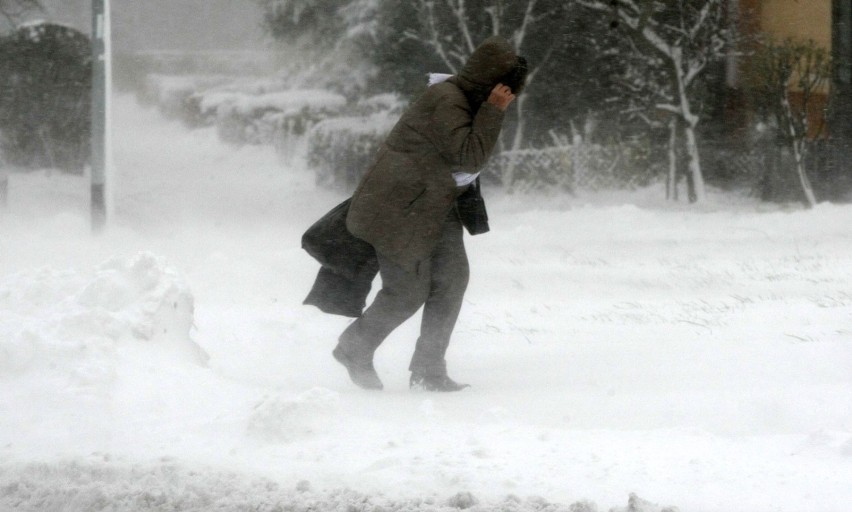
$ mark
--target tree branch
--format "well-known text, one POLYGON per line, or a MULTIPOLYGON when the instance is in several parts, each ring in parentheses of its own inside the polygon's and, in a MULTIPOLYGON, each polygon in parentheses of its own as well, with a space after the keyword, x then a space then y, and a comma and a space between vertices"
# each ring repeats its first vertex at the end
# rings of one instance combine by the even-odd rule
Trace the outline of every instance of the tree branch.
POLYGON ((526 36, 527 29, 531 22, 534 22, 533 18, 533 14, 537 1, 538 0, 529 0, 526 7, 522 23, 515 31, 512 38, 516 49, 519 53, 526 36))
POLYGON ((474 51, 476 47, 470 33, 467 23, 468 21, 465 6, 465 0, 446 0, 447 5, 451 10, 455 17, 464 42, 466 44, 468 55, 474 51))
POLYGON ((428 33, 426 37, 415 32, 409 31, 404 32, 403 37, 417 41, 433 48, 438 56, 445 64, 453 75, 458 72, 458 68, 451 60, 447 51, 444 47, 440 40, 438 30, 435 21, 434 2, 427 0, 419 0, 419 6, 418 10, 422 20, 421 24, 428 33))

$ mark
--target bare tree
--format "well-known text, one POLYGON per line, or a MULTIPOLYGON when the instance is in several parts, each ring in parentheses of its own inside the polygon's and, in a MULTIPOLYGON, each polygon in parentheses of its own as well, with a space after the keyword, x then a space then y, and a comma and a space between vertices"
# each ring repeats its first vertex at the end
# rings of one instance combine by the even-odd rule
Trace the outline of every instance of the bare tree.
POLYGON ((620 61, 623 67, 619 78, 615 81, 616 85, 614 92, 618 94, 618 102, 622 107, 617 111, 620 118, 640 121, 644 126, 653 131, 668 130, 667 149, 668 169, 666 183, 666 199, 678 201, 679 153, 679 139, 678 134, 681 130, 678 116, 669 112, 660 113, 657 104, 672 104, 674 100, 673 92, 669 86, 669 77, 663 61, 659 57, 646 55, 636 48, 633 38, 628 37, 623 42, 628 48, 627 55, 622 55, 620 61))
POLYGON ((818 46, 812 40, 802 43, 788 39, 780 43, 770 41, 760 46, 753 59, 752 81, 758 97, 766 103, 765 107, 774 117, 780 135, 792 152, 796 175, 801 186, 805 204, 810 207, 816 205, 816 198, 806 168, 806 159, 813 137, 818 137, 823 128, 811 126, 809 116, 813 109, 816 95, 826 93, 831 74, 831 60, 827 50, 818 46))
MULTIPOLYGON (((530 59, 530 68, 526 83, 528 90, 536 81, 537 74, 550 62, 554 48, 541 45, 540 41, 532 42, 530 35, 537 30, 537 39, 546 39, 542 25, 555 19, 565 10, 568 3, 558 0, 528 0, 516 2, 507 2, 503 0, 412 0, 418 22, 403 32, 402 38, 430 48, 451 74, 459 72, 481 38, 494 35, 506 37, 520 54, 535 53, 535 58, 530 59)), ((509 143, 503 141, 502 146, 509 150, 521 149, 525 138, 525 111, 526 95, 522 95, 513 104, 518 120, 509 143)))
POLYGON ((653 107, 657 110, 670 113, 678 117, 683 135, 688 163, 690 191, 690 201, 703 201, 706 195, 696 131, 700 118, 696 109, 695 85, 709 63, 724 56, 728 33, 724 18, 727 4, 722 0, 677 0, 664 2, 656 0, 575 0, 581 5, 598 12, 611 15, 613 28, 624 29, 631 39, 632 43, 627 51, 633 53, 637 62, 643 59, 647 65, 656 66, 665 71, 667 79, 658 92, 659 102, 653 107))
POLYGON ((281 44, 278 48, 281 52, 282 63, 288 71, 288 79, 297 86, 321 86, 330 87, 346 94, 356 94, 364 88, 372 72, 372 67, 356 44, 357 40, 373 30, 371 19, 375 17, 375 3, 368 0, 249 0, 259 3, 263 13, 263 26, 268 35, 281 44))

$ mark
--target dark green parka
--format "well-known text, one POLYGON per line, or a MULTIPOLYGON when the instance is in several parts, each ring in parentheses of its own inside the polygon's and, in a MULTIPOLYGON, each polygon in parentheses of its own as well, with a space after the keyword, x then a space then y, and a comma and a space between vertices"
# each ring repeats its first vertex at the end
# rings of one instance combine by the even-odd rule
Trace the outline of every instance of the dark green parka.
POLYGON ((456 199, 457 187, 451 173, 459 171, 473 173, 482 167, 490 155, 498 139, 504 114, 498 107, 484 101, 494 86, 515 67, 517 56, 509 43, 501 37, 491 37, 477 48, 460 73, 444 82, 431 86, 403 115, 380 148, 375 162, 366 172, 353 196, 347 219, 347 227, 352 234, 369 243, 380 253, 410 271, 416 271, 418 263, 428 258, 439 240, 443 224, 456 199))

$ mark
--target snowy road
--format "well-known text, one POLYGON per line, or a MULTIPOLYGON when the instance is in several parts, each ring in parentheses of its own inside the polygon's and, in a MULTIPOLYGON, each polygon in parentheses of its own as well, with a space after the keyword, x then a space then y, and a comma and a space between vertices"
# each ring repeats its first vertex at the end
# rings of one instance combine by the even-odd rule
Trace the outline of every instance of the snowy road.
POLYGON ((408 392, 406 368, 419 324, 412 320, 391 336, 377 354, 376 364, 387 390, 374 394, 355 389, 329 354, 347 321, 300 305, 318 268, 298 246, 303 229, 342 198, 318 189, 296 160, 284 166, 271 150, 220 146, 212 130, 189 132, 124 99, 118 103, 113 226, 97 240, 88 237, 85 179, 40 174, 11 176, 9 205, 0 222, 0 510, 271 510, 290 502, 306 508, 365 510, 464 508, 474 496, 482 509, 539 510, 553 503, 602 510, 626 506, 629 493, 685 511, 847 511, 852 497, 852 206, 822 205, 812 211, 777 208, 714 194, 702 208, 663 204, 660 190, 582 199, 490 194, 491 234, 467 240, 473 279, 448 358, 451 375, 474 388, 449 396, 408 392))

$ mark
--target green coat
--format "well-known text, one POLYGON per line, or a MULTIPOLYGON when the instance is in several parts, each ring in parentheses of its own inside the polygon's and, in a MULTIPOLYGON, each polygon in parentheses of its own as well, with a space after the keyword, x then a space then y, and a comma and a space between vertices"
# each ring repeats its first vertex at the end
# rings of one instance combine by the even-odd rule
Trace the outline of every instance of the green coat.
POLYGON ((427 259, 440 239, 443 225, 455 201, 457 189, 452 173, 457 171, 476 172, 484 165, 497 142, 504 115, 500 109, 491 104, 471 105, 471 98, 486 98, 491 89, 514 67, 517 58, 510 45, 504 39, 495 37, 487 40, 476 50, 462 71, 447 81, 431 86, 402 116, 380 149, 373 165, 367 170, 353 196, 347 219, 347 227, 352 234, 369 243, 380 253, 410 271, 416 271, 419 263, 427 259))

